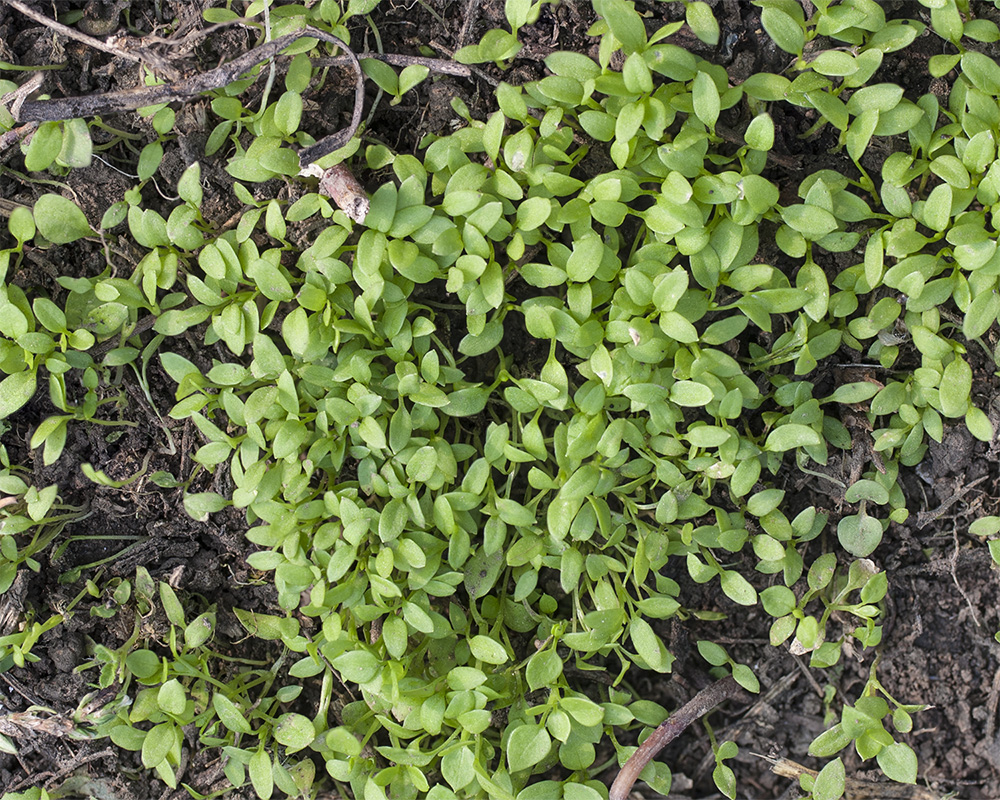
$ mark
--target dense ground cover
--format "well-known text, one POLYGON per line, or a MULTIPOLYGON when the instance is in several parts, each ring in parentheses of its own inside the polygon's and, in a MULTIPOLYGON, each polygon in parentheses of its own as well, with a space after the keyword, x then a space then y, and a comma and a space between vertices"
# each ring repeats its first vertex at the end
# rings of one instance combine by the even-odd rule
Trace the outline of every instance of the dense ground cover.
POLYGON ((12 690, 0 722, 1 778, 8 793, 117 797, 260 796, 599 798, 645 734, 714 678, 731 673, 746 692, 644 771, 640 792, 777 796, 788 786, 756 752, 806 763, 802 789, 820 799, 899 789, 850 784, 857 777, 933 784, 900 796, 998 795, 997 660, 997 317, 1000 90, 996 4, 969 2, 525 2, 322 2, 191 9, 187 4, 81 3, 59 19, 101 41, 65 38, 21 7, 0 4, 1 94, 16 90, 28 67, 52 67, 41 93, 86 98, 161 81, 174 86, 308 24, 361 54, 366 88, 363 130, 306 172, 311 147, 351 118, 356 79, 332 43, 297 37, 278 58, 219 88, 136 107, 115 96, 98 116, 44 121, 50 105, 25 91, 0 111, 3 233, 0 333, 3 529, 0 539, 0 679, 12 690), (330 197, 331 168, 343 162, 370 192, 370 205, 330 197))

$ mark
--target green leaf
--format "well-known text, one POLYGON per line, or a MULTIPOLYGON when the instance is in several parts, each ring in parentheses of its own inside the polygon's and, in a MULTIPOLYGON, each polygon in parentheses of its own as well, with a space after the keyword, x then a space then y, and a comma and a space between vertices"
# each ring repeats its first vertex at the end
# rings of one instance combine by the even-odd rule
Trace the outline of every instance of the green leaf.
POLYGON ((936 174, 953 187, 957 189, 967 189, 971 184, 971 179, 968 171, 960 159, 954 156, 945 154, 937 157, 932 160, 929 167, 932 173, 936 174))
POLYGON ((485 548, 479 547, 472 558, 465 562, 465 570, 464 585, 472 599, 476 600, 487 595, 495 584, 505 563, 503 550, 497 550, 488 554, 485 548))
POLYGON ((533 691, 553 685, 557 678, 563 673, 563 660, 554 649, 546 649, 535 654, 529 659, 525 674, 529 689, 533 691))
POLYGON ((126 658, 126 665, 129 671, 137 678, 144 679, 150 678, 159 671, 161 664, 160 659, 152 651, 145 649, 132 651, 126 658))
POLYGON ((845 500, 850 503, 856 503, 863 499, 881 505, 888 503, 889 499, 889 492, 880 484, 871 480, 864 479, 857 481, 849 487, 845 493, 845 500))
POLYGON ((44 237, 55 244, 66 244, 91 235, 93 232, 84 214, 77 205, 60 195, 48 193, 43 195, 36 201, 33 211, 36 227, 44 237))
POLYGON ((935 187, 926 200, 923 209, 923 223, 933 230, 940 232, 945 230, 949 225, 953 200, 952 186, 946 183, 935 187))
POLYGON ((858 69, 857 61, 853 56, 846 52, 838 50, 825 50, 809 62, 809 66, 818 73, 828 76, 844 77, 854 74, 858 69))
POLYGON ((868 514, 845 516, 838 524, 838 538, 842 546, 851 554, 860 558, 866 557, 874 551, 881 541, 883 531, 881 523, 876 519, 867 515, 868 514))
POLYGON ((981 409, 970 405, 965 417, 966 426, 972 435, 977 439, 984 442, 989 442, 993 440, 995 433, 993 425, 989 418, 981 409))
POLYGON ((171 722, 165 722, 155 726, 148 731, 142 745, 141 754, 142 764, 148 769, 154 768, 164 760, 176 741, 176 726, 171 722))
POLYGON ((994 43, 1000 40, 1000 29, 994 21, 980 18, 978 19, 970 19, 965 22, 964 27, 963 36, 985 43, 994 43))
POLYGON ((34 396, 37 386, 36 372, 32 370, 24 370, 12 374, 0 381, 0 419, 6 419, 23 406, 34 396))
POLYGON ((770 115, 765 112, 755 117, 751 122, 744 136, 747 145, 754 149, 764 151, 768 151, 773 147, 774 141, 774 123, 770 115))
POLYGON ((996 155, 995 139, 993 130, 985 130, 977 133, 970 139, 962 158, 962 163, 969 172, 976 173, 985 173, 994 160, 996 155))
POLYGON ((260 258, 255 260, 245 268, 246 275, 254 281, 261 293, 270 300, 289 301, 293 299, 294 293, 289 282, 280 269, 266 259, 260 258))
POLYGON ((922 31, 925 27, 911 19, 903 19, 899 20, 893 20, 880 29, 876 31, 868 41, 867 45, 868 49, 877 49, 883 53, 894 52, 906 48, 922 31))
POLYGON ((903 743, 894 743, 882 749, 877 755, 878 764, 886 776, 892 780, 902 783, 914 784, 916 780, 918 767, 917 756, 909 746, 903 743))
POLYGON ((736 779, 733 770, 724 764, 718 763, 713 771, 713 780, 719 790, 727 797, 734 800, 736 796, 736 779))
POLYGON ((861 116, 865 111, 874 110, 880 112, 888 112, 895 108, 900 102, 903 96, 903 90, 901 86, 894 84, 882 83, 863 87, 855 91, 847 103, 848 110, 852 115, 861 116))
POLYGON ((381 664, 375 655, 366 650, 357 649, 343 653, 330 660, 331 664, 340 674, 343 679, 354 683, 363 684, 368 682, 375 678, 381 668, 381 664))
POLYGON ((734 664, 732 670, 733 677, 743 688, 752 693, 759 693, 760 689, 760 684, 750 667, 744 664, 734 664))
POLYGON ((286 136, 290 136, 298 130, 303 110, 303 101, 300 93, 293 91, 284 91, 275 106, 274 115, 274 123, 286 136))
POLYGON ((775 585, 764 589, 760 594, 762 604, 766 612, 773 617, 781 617, 791 613, 798 603, 794 593, 788 587, 775 585))
POLYGON ((183 502, 185 510, 192 518, 201 521, 206 521, 210 514, 220 511, 228 505, 228 501, 215 492, 201 492, 203 493, 188 494, 184 496, 183 502))
POLYGON ((1000 565, 1000 539, 995 539, 987 542, 988 548, 992 559, 995 564, 1000 565))
POLYGON ((805 42, 805 33, 802 26, 793 18, 779 8, 767 6, 761 11, 761 22, 765 30, 774 42, 783 50, 793 55, 801 56, 805 42))
MULTIPOLYGON (((755 554, 763 561, 779 561, 783 559, 785 555, 785 549, 781 542, 769 535, 764 534, 753 537, 753 546, 755 554)), ((773 616, 781 616, 788 612, 784 611, 773 616)))
POLYGON ((548 198, 542 197, 530 197, 520 204, 517 210, 517 226, 522 230, 528 231, 536 229, 545 223, 553 209, 552 201, 548 198))
POLYGON ((469 647, 474 657, 489 664, 500 665, 505 663, 509 660, 509 656, 506 650, 500 642, 486 635, 477 635, 469 639, 469 647))
MULTIPOLYGON (((581 80, 596 78, 601 74, 600 66, 584 54, 571 51, 562 51, 558 50, 546 56, 544 62, 550 71, 559 76, 571 77, 581 80)), ((505 114, 510 117, 515 115, 505 114)))
MULTIPOLYGON (((635 94, 651 93, 654 87, 650 70, 642 54, 638 53, 633 53, 628 56, 622 69, 622 76, 627 90, 635 94)), ((565 101, 572 101, 574 105, 580 104, 580 94, 574 91, 571 95, 568 91, 565 96, 565 101)), ((556 77, 552 80, 561 80, 556 77)))
POLYGON ((961 56, 961 66, 963 73, 977 89, 993 96, 1000 96, 1000 67, 993 58, 973 50, 968 50, 961 56))
POLYGON ((371 13, 378 4, 379 0, 349 0, 348 7, 343 18, 345 20, 350 17, 360 15, 365 15, 371 13))
POLYGON ((812 792, 813 800, 837 800, 844 795, 845 787, 845 766, 839 757, 824 766, 816 777, 812 792))
MULTIPOLYGON (((400 95, 404 94, 423 81, 429 73, 429 69, 427 66, 414 64, 406 67, 401 71, 399 78, 399 91, 400 95)), ((496 118, 502 121, 502 116, 496 118)))
POLYGON ((819 265, 812 263, 806 263, 799 270, 796 276, 796 286, 809 294, 811 299, 802 306, 808 317, 814 321, 819 322, 825 318, 829 307, 829 286, 825 272, 819 265))
POLYGON ((853 737, 843 730, 843 725, 837 723, 814 739, 808 750, 809 754, 816 757, 828 757, 841 750, 851 742, 853 737))
POLYGON ((167 618, 170 623, 179 627, 185 627, 185 621, 183 608, 173 589, 168 583, 161 581, 159 584, 159 594, 160 600, 167 618))
POLYGON ((54 121, 41 123, 32 137, 25 158, 25 168, 30 172, 36 172, 44 170, 51 165, 59 154, 63 143, 63 133, 61 123, 54 121))
POLYGON ((216 692, 213 696, 213 706, 219 718, 228 729, 235 733, 250 734, 253 730, 236 704, 223 694, 216 692))
POLYGON ((817 205, 805 204, 796 204, 784 208, 781 212, 782 219, 793 229, 803 234, 806 238, 814 240, 819 239, 838 229, 838 221, 831 212, 817 205))
POLYGON ((871 576, 860 592, 860 597, 863 603, 875 603, 879 602, 885 597, 888 587, 888 580, 887 573, 880 572, 871 576))
POLYGON ((846 131, 849 125, 850 116, 846 106, 841 99, 821 89, 805 93, 809 101, 823 117, 839 130, 846 131))
POLYGON ((669 337, 679 342, 688 343, 692 343, 698 341, 698 334, 697 330, 687 318, 675 311, 660 314, 659 325, 660 329, 669 337))
POLYGON ((507 760, 511 772, 515 772, 529 768, 545 759, 551 748, 551 739, 545 727, 534 723, 527 723, 514 729, 509 738, 507 745, 507 760))
POLYGON ((646 40, 645 28, 641 18, 635 9, 632 3, 625 0, 594 0, 594 7, 598 14, 604 18, 614 36, 621 44, 626 54, 640 51, 645 48, 646 40))
POLYGON ((725 594, 732 600, 740 605, 749 606, 755 605, 757 601, 757 594, 755 589, 739 572, 732 570, 724 570, 720 575, 720 583, 725 594))
POLYGON ((1000 532, 1000 516, 984 516, 972 522, 969 527, 969 532, 974 535, 981 536, 985 536, 994 535, 1000 532))
POLYGON ((714 81, 707 73, 699 71, 694 79, 692 87, 692 95, 694 114, 713 132, 720 113, 721 104, 719 93, 714 81))
POLYGON ((954 1, 953 0, 941 6, 931 8, 931 22, 935 32, 944 38, 957 45, 962 38, 964 26, 961 15, 954 1))
POLYGON ((718 23, 709 5, 701 0, 697 0, 686 4, 685 14, 686 22, 700 41, 713 47, 719 44, 720 32, 718 23))
POLYGON ((77 118, 65 122, 64 127, 62 145, 58 157, 58 163, 63 166, 74 168, 84 168, 90 166, 92 158, 93 145, 88 126, 85 120, 77 118))
POLYGON ((593 234, 583 236, 574 242, 572 251, 566 265, 567 276, 573 281, 586 282, 592 278, 599 268, 604 254, 604 245, 599 235, 593 234))
POLYGON ((763 517, 777 509, 784 498, 785 494, 784 490, 774 488, 762 490, 756 493, 748 500, 747 507, 747 511, 752 515, 758 517, 763 517))
POLYGON ((157 171, 162 161, 164 154, 163 148, 159 141, 147 143, 140 152, 136 170, 140 181, 144 182, 150 179, 157 171))
POLYGON ((782 452, 799 447, 820 446, 823 441, 821 436, 814 429, 802 424, 788 423, 775 428, 767 437, 764 449, 770 452, 782 452))
POLYGON ((199 162, 193 162, 184 172, 178 182, 177 188, 179 196, 188 203, 196 207, 200 207, 203 199, 203 192, 201 184, 201 171, 199 162))
POLYGON ((713 391, 705 384, 694 381, 682 380, 674 383, 670 389, 670 400, 675 404, 686 407, 701 407, 706 405, 714 399, 713 391))
POLYGON ((41 422, 32 435, 29 445, 33 450, 44 443, 43 462, 47 466, 55 462, 61 453, 65 445, 68 421, 74 417, 68 415, 49 416, 41 422))
POLYGON ((732 435, 730 431, 720 427, 711 425, 699 425, 690 427, 684 437, 696 447, 705 448, 713 448, 718 447, 728 441, 732 435))
POLYGON ((784 76, 771 73, 757 73, 749 77, 741 86, 745 93, 754 99, 771 102, 783 100, 791 84, 790 80, 784 76))
POLYGON ((174 715, 180 715, 184 712, 187 701, 186 694, 184 688, 177 679, 171 679, 160 686, 157 695, 157 703, 164 712, 174 715))
POLYGON ((665 672, 669 670, 670 660, 665 651, 663 643, 653 630, 649 623, 640 617, 636 616, 632 620, 629 626, 629 635, 638 655, 646 664, 649 668, 659 672, 665 672))
POLYGON ((604 719, 605 709, 590 699, 580 695, 565 694, 559 701, 559 708, 566 712, 582 725, 588 727, 593 727, 601 724, 604 719))
POLYGON ((940 395, 941 411, 944 416, 951 418, 956 418, 965 415, 969 407, 972 387, 972 370, 962 357, 956 354, 951 362, 945 367, 940 386, 940 395))
POLYGON ((932 77, 939 78, 945 75, 957 66, 962 57, 962 54, 939 54, 931 57, 928 63, 928 70, 932 77))
POLYGON ((698 652, 707 662, 713 666, 721 666, 728 663, 729 659, 728 655, 723 647, 713 642, 706 640, 698 640, 697 645, 698 652))
POLYGON ((848 129, 846 136, 847 152, 854 161, 858 161, 866 150, 879 120, 879 111, 874 108, 868 108, 860 113, 848 129))
POLYGON ((35 223, 31 212, 28 208, 21 206, 17 206, 11 210, 8 222, 8 228, 12 236, 20 243, 30 240, 35 234, 35 223))
POLYGON ((274 786, 271 760, 269 754, 261 747, 250 759, 248 763, 248 770, 252 786, 260 800, 268 800, 272 795, 274 786))
POLYGON ((285 713, 279 717, 273 729, 275 740, 280 744, 284 745, 290 753, 303 749, 313 742, 316 736, 315 727, 309 718, 297 713, 285 713))

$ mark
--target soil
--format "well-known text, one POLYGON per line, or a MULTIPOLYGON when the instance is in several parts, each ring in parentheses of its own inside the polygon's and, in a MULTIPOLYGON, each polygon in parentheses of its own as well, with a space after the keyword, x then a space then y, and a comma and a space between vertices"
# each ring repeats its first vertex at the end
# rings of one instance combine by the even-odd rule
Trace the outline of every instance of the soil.
MULTIPOLYGON (((732 617, 664 623, 658 631, 678 658, 672 677, 630 674, 631 684, 646 698, 674 710, 710 681, 699 658, 687 656, 699 638, 723 643, 737 661, 749 663, 761 680, 762 694, 724 707, 712 717, 715 737, 736 739, 741 749, 734 765, 742 797, 779 797, 792 785, 756 754, 773 754, 815 767, 806 750, 840 700, 855 701, 876 657, 881 684, 899 702, 931 704, 914 717, 914 731, 903 737, 919 754, 922 784, 969 800, 1000 797, 1000 647, 992 636, 1000 626, 997 574, 982 543, 967 532, 971 519, 1000 512, 998 445, 978 442, 955 426, 917 468, 905 470, 901 480, 912 515, 904 525, 893 524, 873 560, 892 575, 883 645, 825 671, 809 669, 805 660, 766 645, 770 620, 760 608, 740 609, 677 574, 692 607, 732 617)), ((143 388, 133 372, 123 371, 118 385, 102 387, 106 427, 71 425, 64 456, 48 468, 26 445, 32 431, 53 410, 44 390, 11 419, 2 439, 12 464, 24 465, 37 487, 58 483, 64 504, 88 510, 64 530, 65 547, 42 554, 40 572, 23 571, 0 604, 0 621, 19 618, 21 608, 63 608, 81 589, 59 581, 70 569, 107 578, 134 576, 137 565, 217 608, 227 656, 254 657, 231 608, 277 612, 274 589, 256 584, 244 560, 253 547, 245 540, 246 519, 233 509, 198 523, 184 514, 181 490, 153 472, 186 481, 193 473, 189 455, 199 443, 196 429, 161 415, 173 404, 172 383, 153 359, 143 388), (143 474, 123 489, 96 486, 79 471, 91 462, 116 481, 143 474)), ((97 644, 115 650, 131 635, 131 624, 100 616, 110 597, 83 599, 72 618, 35 646, 39 662, 0 673, 0 731, 17 739, 18 755, 0 754, 0 791, 43 786, 62 795, 118 800, 189 797, 185 790, 171 792, 139 765, 138 756, 100 742, 76 741, 15 717, 36 705, 69 715, 93 687, 97 670, 79 671, 97 644)), ((57 96, 95 93, 140 84, 137 65, 67 40, 0 3, 0 59, 17 64, 67 64, 67 69, 47 73, 46 90, 57 96)), ((504 23, 503 0, 384 0, 371 19, 387 50, 418 56, 429 48, 442 58, 504 23)), ((458 124, 449 103, 459 97, 480 120, 493 110, 492 87, 486 80, 443 76, 425 83, 396 106, 378 102, 365 136, 401 152, 418 153, 422 137, 458 124)), ((680 32, 673 40, 727 67, 736 83, 758 71, 782 72, 790 60, 762 34, 758 9, 748 3, 708 0, 723 23, 724 45, 713 49, 680 32)), ((543 58, 555 48, 595 54, 595 40, 585 35, 594 15, 586 0, 543 5, 538 23, 521 30, 525 48, 502 79, 518 83, 545 76, 543 58)), ((62 12, 86 10, 92 31, 182 37, 206 25, 191 4, 165 0, 136 0, 127 4, 74 0, 58 4, 62 12)), ((156 137, 148 122, 133 113, 104 120, 132 136, 133 154, 117 147, 63 180, 93 220, 133 184, 134 151, 156 137)), ((792 188, 819 167, 854 173, 829 130, 801 140, 814 121, 805 110, 783 105, 776 113, 777 152, 796 161, 772 166, 767 177, 792 188)), ((209 219, 226 226, 235 213, 221 156, 205 159, 206 100, 178 107, 183 133, 167 151, 164 172, 172 181, 195 156, 202 161, 209 219)), ((105 264, 95 245, 82 243, 30 253, 12 279, 28 292, 64 299, 57 275, 95 275, 105 264)), ((695 725, 659 756, 674 769, 673 797, 715 797, 709 738, 695 725)), ((182 72, 206 70, 245 51, 254 35, 236 26, 186 48, 151 46, 182 72)), ((941 41, 927 34, 901 54, 890 54, 875 79, 901 83, 912 100, 932 88, 925 60, 941 50, 941 41)), ((347 123, 351 91, 330 80, 320 97, 307 98, 305 128, 328 133, 347 123)), ((30 205, 47 187, 25 180, 17 147, 1 152, 0 200, 30 205)), ((992 362, 977 346, 970 346, 978 405, 1000 424, 1000 396, 992 362)), ((777 477, 800 504, 842 514, 817 481, 792 470, 777 477)), ((183 780, 208 795, 221 783, 221 763, 195 751, 183 780)), ((651 30, 683 13, 683 5, 637 0, 651 30)), ((194 333, 178 352, 207 369, 214 354, 194 333)), ((887 16, 923 19, 928 12, 916 3, 885 2, 887 16)), ((225 478, 201 472, 188 489, 228 491, 225 478)), ((848 776, 866 778, 870 769, 850 749, 844 752, 848 776)), ((371 50, 371 29, 354 19, 351 24, 352 42, 371 50)), ((835 356, 810 379, 825 387, 836 384, 835 356)), ((259 198, 281 196, 287 187, 276 181, 254 187, 259 198)), ((976 15, 998 17, 993 4, 973 2, 976 15)), ((259 101, 261 81, 243 95, 247 107, 259 101)), ((832 277, 847 264, 838 256, 825 266, 832 277)), ((738 106, 722 121, 735 129, 741 123, 738 106)), ((143 202, 169 207, 151 188, 143 202)), ((805 555, 807 563, 827 545, 821 539, 805 555)), ((374 186, 379 176, 360 170, 358 178, 374 186)), ((119 252, 122 263, 136 263, 138 253, 119 252)), ((847 474, 851 466, 834 458, 830 466, 847 474)), ((657 796, 641 783, 635 790, 642 797, 657 796)), ((607 743, 598 751, 599 762, 613 753, 607 743)), ((490 64, 482 72, 499 79, 502 73, 490 64)), ((998 338, 996 325, 986 335, 991 348, 998 338)), ((52 3, 28 3, 48 15, 52 3)), ((167 621, 153 617, 147 624, 164 628, 167 621)))

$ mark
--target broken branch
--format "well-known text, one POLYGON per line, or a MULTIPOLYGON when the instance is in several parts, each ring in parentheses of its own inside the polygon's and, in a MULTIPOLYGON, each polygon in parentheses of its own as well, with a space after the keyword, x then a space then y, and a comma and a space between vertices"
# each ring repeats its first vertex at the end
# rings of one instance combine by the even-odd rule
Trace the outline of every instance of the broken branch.
POLYGON ((625 800, 638 777, 648 764, 664 747, 675 739, 689 726, 725 700, 736 696, 742 689, 732 676, 728 676, 715 682, 699 692, 695 697, 658 726, 631 756, 622 767, 610 790, 609 800, 625 800))

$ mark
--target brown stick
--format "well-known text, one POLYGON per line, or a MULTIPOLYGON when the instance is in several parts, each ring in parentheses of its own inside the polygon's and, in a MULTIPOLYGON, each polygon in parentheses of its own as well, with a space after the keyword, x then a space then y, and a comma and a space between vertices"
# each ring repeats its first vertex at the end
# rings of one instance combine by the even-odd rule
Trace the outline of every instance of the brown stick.
MULTIPOLYGON (((845 781, 845 797, 854 800, 913 800, 941 800, 941 795, 923 787, 912 785, 870 781, 847 777, 845 781)), ((819 773, 787 758, 750 753, 771 763, 771 771, 780 776, 798 780, 803 773, 816 777, 819 773)))
MULTIPOLYGON (((345 145, 352 139, 360 124, 364 98, 364 76, 358 59, 343 41, 329 33, 309 26, 263 44, 219 67, 186 80, 156 86, 142 87, 97 95, 24 102, 20 108, 19 122, 63 120, 132 110, 157 103, 188 100, 204 92, 227 85, 256 65, 273 57, 290 44, 302 38, 314 38, 337 45, 349 59, 355 72, 355 105, 350 125, 345 129, 322 139, 314 144, 299 151, 300 164, 304 166, 345 145)), ((1 0, 12 3, 17 0, 1 0)))
MULTIPOLYGON (((116 46, 105 42, 62 24, 45 16, 32 9, 19 0, 0 0, 29 18, 49 28, 58 33, 81 42, 92 48, 100 50, 115 56, 141 64, 148 63, 150 59, 136 55, 116 46)), ((176 79, 178 74, 175 68, 160 59, 156 59, 155 67, 172 79, 176 79)))
POLYGON ((655 756, 668 744, 678 737, 687 727, 713 709, 722 702, 737 695, 741 688, 732 676, 728 676, 715 682, 701 691, 690 701, 664 721, 640 746, 624 764, 610 790, 609 800, 625 800, 639 775, 655 756))
MULTIPOLYGON (((432 72, 462 77, 470 77, 473 73, 468 66, 451 61, 392 53, 363 52, 357 54, 358 60, 373 59, 395 66, 404 67, 414 65, 425 66, 432 72)), ((312 65, 317 66, 338 66, 347 60, 347 56, 333 56, 335 57, 312 59, 312 65)))

